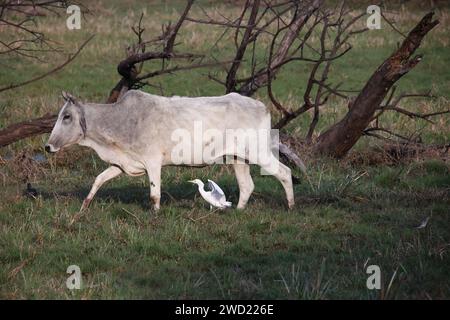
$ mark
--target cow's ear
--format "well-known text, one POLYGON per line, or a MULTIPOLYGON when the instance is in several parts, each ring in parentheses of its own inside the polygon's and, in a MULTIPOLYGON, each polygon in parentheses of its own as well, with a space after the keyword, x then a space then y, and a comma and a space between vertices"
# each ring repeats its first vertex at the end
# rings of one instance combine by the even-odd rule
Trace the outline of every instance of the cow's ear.
POLYGON ((81 105, 77 105, 79 110, 79 123, 83 132, 84 137, 86 134, 86 121, 85 116, 84 109, 81 105))
POLYGON ((62 91, 62 96, 65 101, 69 101, 69 95, 66 91, 62 91))
POLYGON ((84 136, 86 135, 86 122, 84 113, 83 111, 80 115, 79 122, 80 125, 84 136))
POLYGON ((66 101, 70 102, 74 104, 78 101, 77 100, 74 96, 67 92, 63 91, 62 90, 62 95, 65 101, 66 101))

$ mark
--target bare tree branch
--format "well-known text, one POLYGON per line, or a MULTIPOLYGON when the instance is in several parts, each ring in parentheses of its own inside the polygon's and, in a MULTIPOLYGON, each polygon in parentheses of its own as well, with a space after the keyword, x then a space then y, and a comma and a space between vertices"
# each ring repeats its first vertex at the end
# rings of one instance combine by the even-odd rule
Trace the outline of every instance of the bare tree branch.
POLYGON ((267 84, 268 80, 268 76, 269 72, 273 78, 288 57, 289 50, 303 27, 314 12, 318 9, 322 2, 319 0, 315 0, 306 4, 305 7, 298 7, 288 27, 282 28, 282 31, 287 30, 282 39, 277 51, 273 53, 270 63, 266 67, 266 68, 257 73, 254 77, 243 83, 237 91, 241 94, 250 96, 261 87, 267 84))
POLYGON ((395 82, 412 69, 421 59, 421 55, 417 56, 411 57, 419 46, 424 36, 440 22, 438 20, 432 21, 433 13, 431 12, 424 16, 403 42, 401 46, 386 60, 380 66, 371 77, 355 100, 351 108, 344 118, 321 135, 318 142, 315 146, 315 151, 331 155, 338 158, 344 156, 354 145, 372 120, 374 114, 395 82))
MULTIPOLYGON (((230 67, 225 81, 226 85, 226 91, 227 93, 236 91, 236 75, 244 55, 249 42, 250 37, 254 27, 255 27, 255 23, 257 16, 259 8, 260 0, 254 0, 253 4, 251 8, 251 12, 247 26, 245 27, 245 31, 243 37, 234 57, 234 61, 230 67)), ((248 9, 244 8, 244 11, 248 9)))

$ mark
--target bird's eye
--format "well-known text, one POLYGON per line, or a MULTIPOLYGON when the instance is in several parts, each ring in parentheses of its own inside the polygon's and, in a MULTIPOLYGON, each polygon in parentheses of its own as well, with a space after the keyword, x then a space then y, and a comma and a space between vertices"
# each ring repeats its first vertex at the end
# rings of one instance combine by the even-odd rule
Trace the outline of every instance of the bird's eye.
POLYGON ((63 120, 68 120, 72 117, 71 116, 67 114, 68 115, 64 115, 63 120))

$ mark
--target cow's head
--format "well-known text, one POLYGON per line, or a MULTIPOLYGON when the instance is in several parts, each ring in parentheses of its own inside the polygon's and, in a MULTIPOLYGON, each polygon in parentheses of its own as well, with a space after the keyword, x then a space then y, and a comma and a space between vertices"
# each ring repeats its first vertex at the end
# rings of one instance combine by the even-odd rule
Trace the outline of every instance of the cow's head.
POLYGON ((44 149, 48 152, 56 152, 63 148, 77 143, 84 138, 86 131, 86 123, 83 106, 71 95, 69 93, 63 92, 62 94, 65 102, 58 116, 58 118, 52 131, 49 139, 44 149))

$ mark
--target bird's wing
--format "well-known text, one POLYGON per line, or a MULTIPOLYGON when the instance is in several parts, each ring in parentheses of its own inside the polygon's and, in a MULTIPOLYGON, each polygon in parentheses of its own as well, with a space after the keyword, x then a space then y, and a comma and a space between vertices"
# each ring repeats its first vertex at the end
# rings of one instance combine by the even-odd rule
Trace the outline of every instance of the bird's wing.
POLYGON ((426 219, 422 221, 420 225, 415 228, 420 229, 421 229, 426 227, 429 221, 430 217, 427 217, 426 219))
POLYGON ((208 179, 208 185, 210 189, 211 187, 212 193, 213 194, 222 196, 226 196, 225 195, 222 189, 213 181, 208 179))

